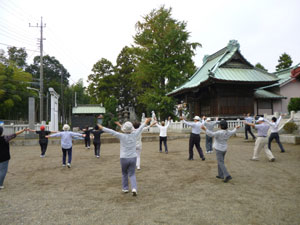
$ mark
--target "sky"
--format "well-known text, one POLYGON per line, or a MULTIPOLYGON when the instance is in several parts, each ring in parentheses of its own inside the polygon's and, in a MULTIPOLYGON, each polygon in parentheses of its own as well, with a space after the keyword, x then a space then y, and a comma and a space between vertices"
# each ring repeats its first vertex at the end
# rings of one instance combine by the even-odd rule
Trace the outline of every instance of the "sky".
POLYGON ((123 47, 134 44, 133 37, 136 33, 135 24, 139 21, 143 21, 143 16, 149 14, 153 9, 157 9, 164 5, 167 8, 172 7, 172 17, 179 21, 185 21, 187 25, 187 30, 190 34, 190 42, 200 42, 202 47, 197 48, 195 57, 193 59, 197 67, 201 66, 204 55, 211 54, 226 46, 230 40, 238 40, 241 52, 248 61, 254 65, 259 62, 270 72, 274 72, 280 55, 285 52, 291 56, 294 65, 300 63, 300 0, 294 0, 169 0, 87 0, 83 1, 73 0, 0 0, 0 48, 6 52, 8 46, 25 47, 28 54, 28 64, 33 63, 33 58, 39 54, 39 48, 40 28, 34 27, 41 24, 41 16, 45 25, 43 30, 44 42, 44 55, 54 56, 71 74, 70 83, 76 83, 81 77, 87 86, 87 79, 94 64, 102 58, 106 58, 115 65, 117 57, 123 47))

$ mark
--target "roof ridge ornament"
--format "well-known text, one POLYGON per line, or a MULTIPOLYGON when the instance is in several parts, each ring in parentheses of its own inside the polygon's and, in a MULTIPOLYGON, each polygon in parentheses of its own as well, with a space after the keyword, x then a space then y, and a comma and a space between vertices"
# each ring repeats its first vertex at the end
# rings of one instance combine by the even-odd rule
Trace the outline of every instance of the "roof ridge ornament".
POLYGON ((230 51, 231 51, 235 48, 237 48, 237 51, 240 47, 240 45, 237 40, 230 40, 227 46, 227 50, 230 51))
POLYGON ((210 55, 206 54, 205 56, 204 54, 203 60, 203 64, 205 64, 206 63, 208 58, 209 58, 210 55))

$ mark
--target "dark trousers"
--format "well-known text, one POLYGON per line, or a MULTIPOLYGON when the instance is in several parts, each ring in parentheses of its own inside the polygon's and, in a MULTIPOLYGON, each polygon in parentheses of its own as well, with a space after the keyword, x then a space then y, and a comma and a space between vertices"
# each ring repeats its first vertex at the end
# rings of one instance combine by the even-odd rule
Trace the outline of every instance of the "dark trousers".
POLYGON ((47 148, 48 142, 44 143, 42 143, 40 142, 41 151, 41 155, 45 155, 47 148))
POLYGON ((200 156, 200 158, 202 158, 203 160, 204 157, 202 149, 200 146, 200 134, 195 134, 191 133, 189 141, 189 159, 193 159, 193 149, 194 145, 195 145, 198 152, 200 156))
POLYGON ((66 164, 66 156, 68 153, 68 163, 72 164, 71 163, 72 159, 72 146, 70 149, 66 149, 62 148, 63 156, 62 163, 65 164, 66 164))
POLYGON ((86 139, 85 140, 85 147, 90 147, 90 138, 86 139))
POLYGON ((159 142, 159 151, 162 152, 162 141, 164 143, 165 151, 166 152, 168 152, 167 143, 167 137, 161 137, 160 135, 159 142))
POLYGON ((94 143, 94 148, 95 154, 96 156, 100 156, 100 150, 101 142, 99 143, 95 143, 94 141, 93 145, 94 143))
POLYGON ((271 133, 268 141, 268 147, 271 151, 271 143, 273 139, 275 139, 281 150, 281 152, 285 152, 285 151, 280 141, 280 139, 278 134, 277 132, 275 133, 271 133))
POLYGON ((249 125, 245 125, 245 139, 248 139, 248 131, 254 140, 256 138, 253 133, 252 134, 251 127, 249 125))

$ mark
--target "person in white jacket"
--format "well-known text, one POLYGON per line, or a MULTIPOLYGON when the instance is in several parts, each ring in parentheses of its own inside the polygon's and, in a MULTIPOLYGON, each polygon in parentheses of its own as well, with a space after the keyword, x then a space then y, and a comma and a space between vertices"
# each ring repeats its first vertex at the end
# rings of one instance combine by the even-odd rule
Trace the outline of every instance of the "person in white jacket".
POLYGON ((166 154, 168 154, 167 139, 167 130, 170 124, 171 117, 168 117, 168 120, 166 126, 164 121, 161 122, 161 125, 158 124, 157 121, 153 123, 159 128, 160 132, 159 137, 159 152, 162 153, 162 143, 164 143, 165 151, 166 154))
POLYGON ((268 121, 270 120, 265 119, 266 122, 270 125, 271 133, 268 140, 268 147, 271 151, 271 143, 273 139, 275 139, 280 148, 280 149, 282 153, 285 152, 285 151, 280 141, 279 134, 278 135, 278 130, 279 124, 282 118, 282 116, 281 116, 277 119, 276 117, 272 117, 272 122, 268 121))
POLYGON ((227 122, 225 120, 221 120, 220 123, 221 130, 219 130, 215 132, 208 130, 205 126, 201 126, 202 129, 205 130, 207 135, 211 137, 214 137, 214 142, 213 147, 215 148, 217 161, 218 161, 218 175, 215 177, 219 179, 224 179, 225 184, 226 183, 233 178, 231 176, 228 172, 225 166, 224 159, 225 159, 225 155, 227 151, 227 142, 230 137, 236 133, 236 130, 241 126, 238 126, 232 130, 227 130, 228 126, 227 122))

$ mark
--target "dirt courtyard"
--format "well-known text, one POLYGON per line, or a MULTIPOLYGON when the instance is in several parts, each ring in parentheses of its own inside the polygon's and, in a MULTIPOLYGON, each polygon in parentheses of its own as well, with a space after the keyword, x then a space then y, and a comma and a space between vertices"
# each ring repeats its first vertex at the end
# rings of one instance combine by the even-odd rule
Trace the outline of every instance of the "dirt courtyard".
MULTIPOLYGON (((234 225, 252 224, 257 225, 281 225, 300 224, 300 145, 283 144, 287 153, 281 153, 276 143, 272 144, 276 159, 274 163, 268 162, 263 151, 260 155, 260 161, 250 161, 253 151, 254 142, 246 142, 241 138, 236 137, 229 140, 229 148, 225 161, 227 168, 233 178, 228 184, 214 177, 218 174, 215 154, 206 154, 206 161, 202 161, 196 153, 193 160, 188 162, 188 139, 183 139, 168 141, 169 154, 158 153, 158 142, 143 142, 143 147, 141 159, 141 170, 137 171, 138 197, 121 193, 121 172, 119 158, 119 144, 102 144, 100 159, 95 158, 92 150, 86 150, 83 146, 78 144, 73 146, 73 155, 72 168, 68 169, 61 166, 61 160, 62 154, 59 146, 49 144, 45 159, 39 157, 40 150, 38 146, 11 146, 11 154, 12 158, 9 163, 8 173, 4 183, 5 188, 0 191, 0 225, 56 224, 73 225, 81 224, 94 225, 98 224, 129 225, 150 225, 154 224, 167 225, 219 225, 223 224, 234 225)), ((203 137, 200 144, 204 149, 205 143, 203 137)))

